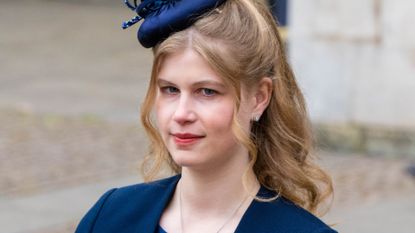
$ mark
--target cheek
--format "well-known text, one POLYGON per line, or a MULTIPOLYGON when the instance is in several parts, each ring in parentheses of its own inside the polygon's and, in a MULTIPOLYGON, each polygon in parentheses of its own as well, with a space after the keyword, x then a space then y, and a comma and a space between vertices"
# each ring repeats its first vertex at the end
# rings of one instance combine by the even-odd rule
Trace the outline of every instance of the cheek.
POLYGON ((227 135, 232 132, 231 127, 232 129, 233 109, 233 103, 225 104, 216 105, 213 107, 208 108, 204 108, 201 110, 199 115, 204 124, 205 130, 210 131, 215 134, 223 135, 227 135))
POLYGON ((157 126, 161 129, 167 127, 167 123, 174 109, 172 106, 172 105, 167 104, 162 101, 156 99, 154 111, 155 112, 156 122, 157 126))

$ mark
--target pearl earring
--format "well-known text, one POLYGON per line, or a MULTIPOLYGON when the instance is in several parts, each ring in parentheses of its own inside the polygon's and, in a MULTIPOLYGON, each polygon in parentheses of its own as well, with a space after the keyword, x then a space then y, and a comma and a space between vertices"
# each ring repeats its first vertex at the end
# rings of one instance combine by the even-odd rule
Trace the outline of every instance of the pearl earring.
POLYGON ((258 115, 253 117, 253 121, 258 122, 260 118, 260 116, 258 115))

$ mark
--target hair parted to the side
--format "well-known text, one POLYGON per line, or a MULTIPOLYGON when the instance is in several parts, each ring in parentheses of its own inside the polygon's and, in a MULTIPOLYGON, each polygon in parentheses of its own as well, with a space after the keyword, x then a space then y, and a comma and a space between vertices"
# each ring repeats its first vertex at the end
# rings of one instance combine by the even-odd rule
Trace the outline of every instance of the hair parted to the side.
POLYGON ((314 157, 312 154, 313 140, 303 96, 295 80, 294 75, 287 61, 283 44, 273 17, 268 8, 261 1, 249 0, 228 0, 223 5, 200 18, 196 23, 186 30, 178 32, 172 35, 153 49, 154 57, 153 66, 149 88, 141 109, 141 120, 150 139, 150 150, 143 163, 142 170, 146 181, 153 180, 159 173, 162 167, 167 164, 175 173, 180 173, 180 168, 172 159, 158 132, 156 125, 152 123, 151 113, 153 109, 157 91, 156 79, 164 58, 170 54, 190 49, 196 51, 224 81, 227 86, 235 93, 235 114, 238 110, 241 97, 241 87, 253 87, 264 77, 273 78, 273 90, 269 105, 258 122, 254 122, 249 136, 241 127, 234 113, 233 131, 238 141, 248 149, 251 161, 250 165, 253 169, 259 182, 266 187, 276 192, 300 206, 316 214, 318 205, 333 193, 332 180, 322 169, 313 162, 314 157))

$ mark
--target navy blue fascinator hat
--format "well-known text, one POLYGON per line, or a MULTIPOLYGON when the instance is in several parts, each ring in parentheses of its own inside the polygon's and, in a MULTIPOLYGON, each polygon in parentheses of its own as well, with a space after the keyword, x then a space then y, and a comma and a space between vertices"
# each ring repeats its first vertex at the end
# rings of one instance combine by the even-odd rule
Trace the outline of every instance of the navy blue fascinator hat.
POLYGON ((140 26, 137 35, 139 41, 144 47, 149 48, 154 46, 165 39, 171 34, 185 29, 192 25, 200 16, 209 11, 214 9, 222 4, 226 0, 142 0, 140 4, 137 4, 137 0, 133 0, 133 4, 128 0, 123 0, 127 7, 136 12, 137 16, 130 20, 123 23, 122 27, 125 29, 144 19, 144 21, 140 26))

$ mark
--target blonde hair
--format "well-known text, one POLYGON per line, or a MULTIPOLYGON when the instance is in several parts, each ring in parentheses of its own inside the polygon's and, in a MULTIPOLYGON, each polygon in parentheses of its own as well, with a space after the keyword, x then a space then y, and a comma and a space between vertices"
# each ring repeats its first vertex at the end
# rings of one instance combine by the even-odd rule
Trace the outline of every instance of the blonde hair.
POLYGON ((273 17, 266 6, 259 1, 245 0, 228 0, 223 5, 200 18, 196 23, 186 30, 175 33, 153 48, 154 58, 149 89, 142 106, 141 119, 145 129, 150 139, 150 151, 144 160, 142 170, 146 181, 153 180, 159 173, 165 163, 176 173, 180 173, 180 167, 174 163, 155 126, 152 122, 151 114, 156 96, 156 79, 163 59, 169 54, 190 48, 198 53, 223 79, 226 84, 235 92, 235 114, 239 108, 241 87, 252 87, 265 77, 273 78, 273 90, 269 105, 258 122, 254 122, 249 136, 242 129, 234 113, 232 129, 237 139, 248 149, 250 157, 250 166, 253 170, 260 184, 274 191, 304 208, 312 212, 316 212, 318 205, 333 193, 331 178, 322 169, 312 162, 313 158, 311 154, 313 141, 303 96, 295 80, 294 75, 288 63, 278 29, 273 17))

